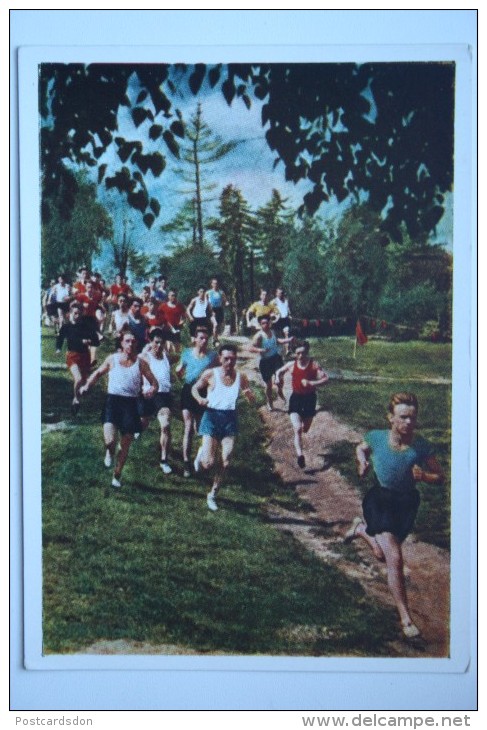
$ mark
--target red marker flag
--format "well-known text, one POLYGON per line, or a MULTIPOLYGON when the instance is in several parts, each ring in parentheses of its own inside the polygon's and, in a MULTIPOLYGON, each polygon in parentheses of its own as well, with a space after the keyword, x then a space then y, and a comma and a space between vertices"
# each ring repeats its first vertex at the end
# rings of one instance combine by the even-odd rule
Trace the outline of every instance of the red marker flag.
POLYGON ((367 343, 368 342, 368 338, 365 334, 363 330, 359 319, 358 318, 356 325, 356 341, 359 345, 363 345, 367 343))

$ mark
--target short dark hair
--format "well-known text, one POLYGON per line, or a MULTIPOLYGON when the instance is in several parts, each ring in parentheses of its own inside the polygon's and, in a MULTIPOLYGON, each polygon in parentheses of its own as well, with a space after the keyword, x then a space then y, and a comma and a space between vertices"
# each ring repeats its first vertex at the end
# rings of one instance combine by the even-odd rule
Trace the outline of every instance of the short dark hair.
POLYGON ((257 318, 259 323, 261 323, 263 319, 270 321, 271 319, 270 315, 268 314, 262 314, 257 318))
POLYGON ((236 345, 232 343, 226 343, 228 344, 223 344, 219 347, 218 352, 219 356, 220 355, 225 351, 230 351, 237 355, 238 351, 236 345))
POLYGON ((310 349, 310 345, 309 341, 305 340, 296 340, 293 345, 293 347, 294 353, 297 349, 304 348, 307 353, 310 349))
POLYGON ((195 331, 195 337, 198 333, 202 333, 208 335, 209 335, 209 332, 207 327, 201 325, 197 327, 195 331))
POLYGON ((164 332, 161 328, 157 327, 155 327, 150 331, 149 336, 150 341, 153 341, 155 337, 159 337, 165 341, 166 341, 166 336, 164 332))
POLYGON ((142 299, 138 297, 134 297, 131 302, 131 305, 133 305, 133 303, 137 303, 141 306, 143 305, 143 301, 142 299))

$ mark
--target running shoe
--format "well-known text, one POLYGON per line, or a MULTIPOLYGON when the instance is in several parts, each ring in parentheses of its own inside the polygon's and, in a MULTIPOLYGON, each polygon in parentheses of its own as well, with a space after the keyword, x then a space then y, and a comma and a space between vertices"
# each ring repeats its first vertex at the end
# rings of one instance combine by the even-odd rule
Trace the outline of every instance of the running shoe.
POLYGON ((115 488, 121 488, 122 486, 121 482, 118 478, 114 477, 112 479, 111 486, 115 488))
POLYGON ((187 478, 191 477, 191 473, 190 462, 185 460, 184 465, 183 477, 187 478))
POLYGON ((409 639, 420 637, 421 633, 417 626, 413 622, 406 625, 402 624, 402 631, 404 636, 409 639))
POLYGON ((302 469, 304 469, 306 465, 304 455, 300 455, 297 459, 298 466, 302 469))
POLYGON ((207 496, 207 505, 209 510, 213 511, 217 511, 218 509, 215 498, 212 494, 211 491, 207 496))
POLYGON ((160 467, 162 470, 164 474, 168 474, 172 473, 172 469, 170 465, 166 462, 168 461, 161 461, 160 463, 160 467))

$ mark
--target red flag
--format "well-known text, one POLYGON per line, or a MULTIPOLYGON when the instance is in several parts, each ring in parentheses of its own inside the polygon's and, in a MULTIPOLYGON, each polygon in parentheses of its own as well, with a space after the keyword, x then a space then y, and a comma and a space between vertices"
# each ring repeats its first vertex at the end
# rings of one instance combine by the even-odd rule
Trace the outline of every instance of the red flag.
POLYGON ((368 338, 363 331, 361 324, 359 319, 357 320, 356 329, 356 340, 359 345, 363 345, 367 343, 368 342, 368 338))

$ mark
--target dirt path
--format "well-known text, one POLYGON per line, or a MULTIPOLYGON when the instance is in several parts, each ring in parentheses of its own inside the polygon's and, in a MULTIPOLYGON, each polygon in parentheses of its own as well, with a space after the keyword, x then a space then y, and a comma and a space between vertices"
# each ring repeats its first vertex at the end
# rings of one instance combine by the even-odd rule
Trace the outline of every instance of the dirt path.
MULTIPOLYGON (((359 581, 369 595, 380 602, 394 606, 387 585, 385 567, 374 558, 365 544, 358 539, 353 544, 352 558, 347 560, 342 549, 342 537, 354 517, 361 514, 361 499, 356 489, 348 483, 338 471, 327 464, 327 451, 336 443, 344 440, 357 444, 362 435, 325 411, 318 412, 309 433, 305 438, 306 468, 303 473, 296 465, 292 429, 282 402, 277 400, 273 413, 261 408, 261 415, 269 429, 270 441, 267 449, 285 483, 294 485, 300 497, 312 508, 312 512, 293 512, 269 507, 269 520, 279 529, 290 533, 327 564, 332 564, 359 581), (352 559, 357 552, 361 560, 352 559)), ((408 536, 403 546, 408 595, 411 611, 422 631, 425 643, 407 643, 400 638, 391 647, 391 653, 402 656, 441 657, 449 656, 449 597, 450 563, 448 552, 408 536)), ((246 338, 237 338, 244 346, 239 354, 240 363, 251 380, 262 385, 255 356, 245 348, 246 338)))

